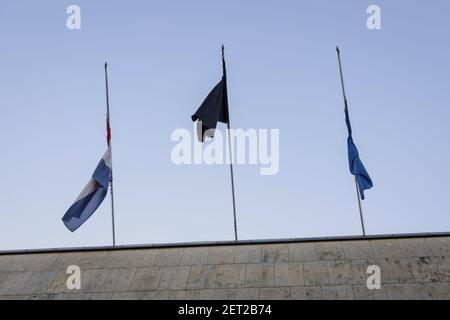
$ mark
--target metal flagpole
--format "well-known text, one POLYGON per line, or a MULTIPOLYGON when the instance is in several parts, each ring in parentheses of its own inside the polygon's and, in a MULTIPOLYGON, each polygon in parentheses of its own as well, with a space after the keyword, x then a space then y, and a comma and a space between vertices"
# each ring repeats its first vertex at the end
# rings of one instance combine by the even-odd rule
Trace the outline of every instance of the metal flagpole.
MULTIPOLYGON (((345 110, 348 114, 348 106, 346 94, 345 89, 343 74, 339 47, 336 47, 337 54, 339 66, 341 81, 343 96, 344 98, 345 110)), ((358 202, 360 217, 363 236, 366 236, 364 221, 362 206, 360 197, 360 193, 358 185, 357 177, 355 175, 355 180, 356 190, 358 202)))
POLYGON ((357 180, 357 177, 355 177, 355 183, 357 195, 358 200, 358 204, 359 208, 360 216, 361 223, 363 235, 366 236, 364 220, 363 215, 362 206, 361 202, 360 193, 357 180))
MULTIPOLYGON (((106 98, 107 112, 106 116, 107 128, 107 140, 108 148, 110 148, 111 156, 111 160, 112 158, 111 133, 110 120, 109 97, 108 79, 107 70, 107 64, 106 61, 104 66, 105 70, 105 76, 106 94, 106 98)), ((111 162, 111 176, 110 187, 111 203, 112 225, 112 231, 113 247, 117 246, 116 245, 115 236, 115 224, 114 203, 113 182, 113 178, 112 159, 111 162)))
POLYGON ((237 218, 236 211, 235 198, 234 179, 233 164, 233 160, 231 144, 230 124, 229 121, 227 127, 229 144, 230 160, 230 170, 231 178, 232 194, 233 210, 234 218, 234 222, 235 240, 238 241, 237 224, 237 218))
MULTIPOLYGON (((228 98, 226 95, 227 103, 227 107, 228 121, 227 125, 228 137, 229 155, 230 159, 230 169, 231 181, 232 195, 233 209, 234 223, 235 241, 238 241, 237 224, 236 206, 235 201, 234 175, 233 166, 233 157, 232 153, 231 136, 231 132, 230 134, 231 129, 229 112, 228 107, 228 98)), ((224 47, 222 44, 222 53, 223 71, 225 79, 225 83, 227 79, 226 76, 226 69, 225 60, 224 47)), ((227 95, 227 91, 225 94, 227 95)))

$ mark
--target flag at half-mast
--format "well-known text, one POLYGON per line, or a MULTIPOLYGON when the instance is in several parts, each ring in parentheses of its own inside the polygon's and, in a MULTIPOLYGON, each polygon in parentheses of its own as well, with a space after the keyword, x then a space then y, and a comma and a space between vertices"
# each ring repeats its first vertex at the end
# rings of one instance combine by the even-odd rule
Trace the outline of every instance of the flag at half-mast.
POLYGON ((68 229, 73 232, 76 230, 89 219, 98 208, 106 197, 112 177, 112 168, 111 149, 110 145, 111 139, 111 131, 109 117, 109 113, 106 120, 107 124, 107 140, 108 148, 106 152, 103 156, 88 183, 71 206, 67 211, 62 219, 63 222, 68 229))
POLYGON ((226 68, 224 56, 224 47, 222 46, 223 75, 221 80, 213 89, 192 117, 192 121, 197 121, 197 134, 200 142, 204 142, 205 136, 210 138, 214 137, 214 133, 218 122, 229 124, 228 98, 227 93, 227 83, 226 68))
POLYGON ((347 101, 345 101, 345 119, 348 131, 348 137, 347 141, 348 149, 348 155, 350 172, 356 177, 358 187, 361 198, 363 201, 365 198, 364 191, 373 188, 373 183, 360 158, 358 150, 353 140, 352 133, 352 129, 347 105, 347 101))

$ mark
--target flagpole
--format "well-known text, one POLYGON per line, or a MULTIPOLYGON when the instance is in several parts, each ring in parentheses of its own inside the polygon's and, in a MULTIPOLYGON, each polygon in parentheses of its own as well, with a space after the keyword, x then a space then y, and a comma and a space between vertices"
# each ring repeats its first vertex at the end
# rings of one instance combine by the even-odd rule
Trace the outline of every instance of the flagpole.
POLYGON ((110 119, 109 96, 108 78, 107 69, 107 64, 106 61, 104 66, 105 70, 105 74, 106 96, 106 100, 107 112, 106 116, 107 124, 107 138, 108 148, 110 148, 111 156, 111 175, 110 186, 111 204, 112 226, 112 233, 113 247, 117 246, 116 245, 115 232, 115 220, 114 203, 113 180, 112 157, 112 148, 110 138, 111 138, 110 133, 110 119))
POLYGON ((230 124, 229 122, 227 126, 228 136, 229 147, 230 159, 230 172, 231 178, 232 196, 233 208, 234 220, 234 224, 235 240, 238 241, 237 224, 237 217, 236 213, 235 196, 234 181, 233 160, 231 144, 230 124))
POLYGON ((357 180, 357 178, 355 175, 355 182, 356 190, 358 201, 359 210, 360 214, 361 225, 362 227, 363 236, 366 236, 364 220, 362 206, 361 202, 360 193, 357 180))
MULTIPOLYGON (((337 54, 339 66, 342 89, 342 91, 344 100, 345 110, 348 114, 348 106, 346 94, 345 89, 343 74, 339 47, 336 47, 337 54)), ((366 236, 363 212, 358 184, 357 178, 355 175, 355 181, 356 191, 360 216, 361 224, 363 234, 364 238, 366 236)))
MULTIPOLYGON (((237 222, 236 206, 235 199, 234 175, 233 164, 232 146, 231 143, 231 132, 230 134, 231 129, 229 112, 228 108, 227 108, 228 118, 227 126, 228 138, 229 155, 230 161, 230 171, 231 181, 232 197, 233 209, 234 225, 235 241, 238 241, 237 222)), ((222 53, 223 71, 225 78, 225 82, 226 80, 226 69, 225 62, 224 45, 222 45, 222 53)), ((228 107, 228 100, 227 102, 227 107, 228 107)), ((228 97, 225 98, 228 99, 228 97)), ((226 94, 227 96, 227 91, 226 94)))

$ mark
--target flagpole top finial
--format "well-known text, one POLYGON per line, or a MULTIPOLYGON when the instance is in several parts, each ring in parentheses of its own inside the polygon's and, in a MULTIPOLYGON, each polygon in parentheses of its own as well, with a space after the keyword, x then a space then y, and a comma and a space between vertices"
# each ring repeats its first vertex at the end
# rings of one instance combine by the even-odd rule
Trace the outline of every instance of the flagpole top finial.
POLYGON ((106 61, 104 65, 105 69, 106 69, 108 65, 106 61))
POLYGON ((339 54, 340 52, 340 50, 338 46, 336 46, 336 50, 339 54))

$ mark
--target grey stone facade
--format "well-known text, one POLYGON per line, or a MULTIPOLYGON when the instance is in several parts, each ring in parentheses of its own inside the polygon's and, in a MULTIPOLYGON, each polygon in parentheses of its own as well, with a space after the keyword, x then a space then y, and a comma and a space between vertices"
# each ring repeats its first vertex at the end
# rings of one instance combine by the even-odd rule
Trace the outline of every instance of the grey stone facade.
POLYGON ((450 299, 450 237, 423 238, 289 243, 148 249, 137 249, 89 252, 16 254, 0 255, 0 300, 11 299, 132 299, 231 299, 235 300, 258 299, 290 299, 294 300, 315 299, 424 299, 450 299), (69 276, 65 271, 70 264, 81 267, 81 290, 69 290, 65 284, 69 276), (381 270, 381 290, 369 290, 366 284, 368 276, 367 267, 371 265, 378 265, 381 270))

